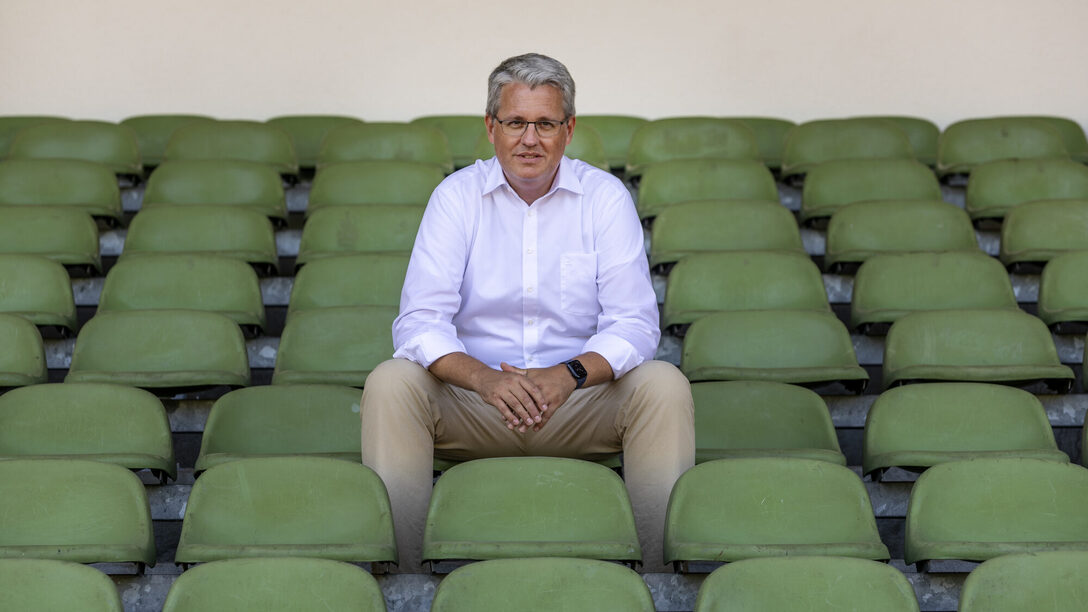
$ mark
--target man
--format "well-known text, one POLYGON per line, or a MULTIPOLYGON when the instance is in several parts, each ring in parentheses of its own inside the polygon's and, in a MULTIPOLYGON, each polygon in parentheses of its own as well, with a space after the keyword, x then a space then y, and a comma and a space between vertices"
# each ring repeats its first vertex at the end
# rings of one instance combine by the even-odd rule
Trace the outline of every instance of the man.
POLYGON ((623 451, 625 474, 647 570, 663 569, 661 543, 668 496, 674 482, 694 461, 693 410, 689 384, 673 365, 652 360, 660 335, 656 299, 651 285, 640 223, 626 187, 611 174, 562 156, 575 128, 574 83, 563 64, 547 56, 528 54, 504 60, 490 75, 485 123, 496 156, 454 173, 434 190, 419 229, 402 292, 400 314, 393 326, 395 358, 378 366, 366 381, 361 407, 363 463, 382 476, 391 498, 401 571, 419 571, 422 535, 431 488, 433 457, 459 461, 495 456, 530 455, 600 459, 623 451))

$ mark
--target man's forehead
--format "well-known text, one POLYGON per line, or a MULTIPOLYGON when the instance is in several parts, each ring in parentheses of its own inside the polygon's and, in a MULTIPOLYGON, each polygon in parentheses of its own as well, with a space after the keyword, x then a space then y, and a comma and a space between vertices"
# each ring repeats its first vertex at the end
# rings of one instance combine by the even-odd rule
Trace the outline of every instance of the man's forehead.
MULTIPOLYGON (((563 108, 563 100, 561 91, 555 86, 548 84, 542 84, 534 86, 519 82, 513 82, 503 86, 499 98, 499 114, 514 113, 528 114, 537 113, 547 114, 535 118, 546 119, 563 119, 552 115, 557 113, 562 116, 563 108)), ((533 118, 521 115, 520 119, 531 119, 533 118)))

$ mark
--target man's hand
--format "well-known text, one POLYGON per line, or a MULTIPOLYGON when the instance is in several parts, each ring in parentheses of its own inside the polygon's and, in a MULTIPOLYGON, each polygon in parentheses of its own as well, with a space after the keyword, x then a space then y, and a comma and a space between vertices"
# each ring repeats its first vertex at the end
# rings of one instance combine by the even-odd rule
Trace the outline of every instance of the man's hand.
POLYGON ((569 397, 576 387, 576 382, 564 364, 560 364, 547 368, 521 369, 504 363, 500 365, 503 371, 524 377, 540 390, 543 398, 542 404, 538 404, 542 409, 541 419, 532 426, 532 431, 539 431, 548 421, 554 413, 569 397))
POLYGON ((485 402, 496 407, 502 415, 508 429, 524 433, 531 427, 538 429, 541 424, 546 421, 547 397, 533 381, 521 373, 514 373, 515 368, 505 363, 501 363, 502 371, 498 371, 487 368, 478 372, 474 377, 473 390, 477 392, 485 402))

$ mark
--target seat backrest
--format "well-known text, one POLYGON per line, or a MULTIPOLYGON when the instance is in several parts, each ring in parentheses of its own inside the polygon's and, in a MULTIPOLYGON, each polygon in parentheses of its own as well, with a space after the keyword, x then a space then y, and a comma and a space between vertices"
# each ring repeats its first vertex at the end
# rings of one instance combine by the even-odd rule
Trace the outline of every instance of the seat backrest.
POLYGON ((22 316, 39 326, 58 326, 71 331, 77 327, 76 309, 69 275, 61 264, 39 255, 6 254, 0 256, 0 277, 3 281, 0 285, 0 312, 22 316))
POLYGON ((583 126, 575 131, 570 143, 566 147, 564 155, 572 159, 578 159, 603 170, 610 171, 610 166, 601 137, 592 126, 583 126))
POLYGON ((1072 159, 1088 163, 1088 139, 1083 128, 1076 122, 1066 117, 1050 116, 1029 116, 1024 117, 1039 122, 1058 132, 1061 137, 1066 150, 1072 159))
POLYGON ((306 212, 308 216, 325 206, 381 204, 385 205, 403 204, 422 206, 427 204, 431 194, 444 177, 442 170, 433 164, 392 160, 343 162, 326 166, 315 176, 310 193, 306 212))
POLYGON ((13 159, 0 163, 0 206, 30 205, 43 206, 68 206, 83 210, 93 215, 119 221, 122 214, 120 190, 115 176, 108 167, 100 163, 81 160, 41 159, 13 159))
POLYGON ((471 165, 477 158, 474 153, 479 139, 483 134, 486 138, 486 127, 483 115, 433 115, 413 119, 411 123, 431 127, 439 130, 446 136, 455 167, 459 168, 471 165))
POLYGON ((89 213, 73 208, 55 207, 0 206, 0 252, 41 255, 64 265, 88 267, 100 271, 99 240, 97 224, 89 213))
POLYGON ((7 158, 11 143, 14 139, 17 133, 23 128, 44 123, 71 121, 66 117, 52 116, 24 115, 9 115, 7 116, 0 116, 0 159, 7 158))
POLYGON ((767 167, 776 170, 780 168, 786 139, 789 133, 797 125, 792 121, 778 118, 762 117, 727 117, 728 119, 742 122, 755 134, 762 161, 767 167))
POLYGON ((288 314, 303 310, 341 306, 399 306, 401 291, 410 257, 406 254, 356 254, 329 257, 316 260, 301 268, 295 278, 290 297, 288 314))
POLYGON ((577 115, 576 128, 584 126, 592 127, 600 135, 609 164, 612 168, 621 170, 626 166, 627 155, 634 132, 648 121, 644 118, 624 115, 577 115))
POLYGON ((314 212, 307 221, 302 233, 297 260, 297 266, 322 257, 358 253, 410 253, 423 215, 424 207, 405 205, 370 205, 366 206, 343 206, 327 207, 314 212))
POLYGON ((1045 123, 1032 119, 1012 117, 996 117, 980 119, 969 119, 953 123, 946 127, 939 140, 937 171, 939 175, 962 173, 970 174, 975 166, 990 161, 1009 159, 1065 159, 1069 156, 1059 132, 1045 123))
POLYGON ((71 562, 45 559, 0 559, 0 609, 28 612, 48 612, 56 610, 82 610, 88 612, 122 612, 123 608, 117 588, 106 574, 94 568, 71 562))
POLYGON ((1068 252, 1051 259, 1043 270, 1040 280, 1038 302, 1038 316, 1049 326, 1058 326, 1065 322, 1088 323, 1088 250, 1068 252))
POLYGON ((1001 160, 980 164, 973 168, 966 190, 966 209, 973 219, 992 218, 1002 218, 1014 207, 1022 203, 1039 200, 1088 198, 1088 166, 1078 162, 1060 159, 1033 160, 1001 160))
POLYGON ((627 158, 626 173, 628 177, 641 176, 650 164, 669 160, 709 158, 759 160, 760 156, 757 140, 753 131, 740 121, 706 117, 676 117, 651 121, 638 128, 632 136, 627 158))
POLYGON ((298 173, 298 163, 289 134, 274 126, 257 121, 239 120, 213 120, 187 123, 175 129, 168 142, 163 157, 164 161, 183 160, 239 160, 263 163, 271 167, 280 174, 293 175, 298 173))
POLYGON ((654 163, 647 168, 639 184, 637 208, 641 219, 655 217, 672 205, 691 201, 714 200, 755 200, 778 201, 778 191, 772 174, 760 161, 751 160, 700 159, 687 159, 654 163))
POLYGON ((453 171, 453 159, 446 136, 436 128, 424 125, 405 123, 366 123, 358 125, 346 126, 327 136, 318 159, 318 168, 322 169, 330 164, 348 161, 381 160, 411 161, 436 165, 445 173, 453 171))
POLYGON ((286 132, 290 137, 300 168, 315 168, 321 148, 327 135, 344 127, 363 123, 362 120, 353 117, 332 115, 292 115, 277 117, 267 120, 266 123, 286 132))
POLYGON ((362 387, 369 373, 384 360, 391 359, 394 351, 390 329, 399 309, 391 306, 342 306, 292 312, 282 334, 272 380, 272 384, 332 384, 362 387))
POLYGON ((0 313, 0 346, 4 347, 0 354, 0 387, 14 387, 44 383, 47 379, 47 368, 42 338, 34 323, 24 317, 12 314, 0 313))
POLYGON ((1017 612, 1028 610, 1043 612, 1056 612, 1083 608, 1088 600, 1088 584, 1082 579, 1088 569, 1088 551, 1040 551, 1038 552, 1002 555, 982 563, 967 576, 960 593, 958 611, 963 612, 1017 612))
POLYGON ((782 166, 782 176, 805 174, 818 164, 834 160, 887 158, 898 159, 913 159, 914 155, 907 134, 895 125, 882 119, 853 118, 849 119, 824 119, 801 123, 789 133, 784 148, 782 166))
POLYGON ((937 178, 929 168, 914 159, 862 159, 829 161, 815 166, 807 174, 802 192, 801 221, 830 216, 841 207, 855 202, 881 200, 941 200, 942 196, 937 178))
POLYGON ((939 127, 931 121, 923 118, 897 115, 888 115, 886 116, 869 116, 860 118, 884 120, 896 125, 908 136, 915 159, 924 164, 931 167, 936 164, 940 133, 939 127))
POLYGON ((1041 264, 1069 251, 1088 250, 1088 198, 1080 199, 1048 200, 1034 201, 1018 205, 1008 212, 1001 228, 1000 259, 1009 268, 1041 264))
POLYGON ((102 121, 84 121, 80 120, 43 123, 23 128, 16 135, 10 146, 8 157, 15 159, 76 159, 102 163, 116 174, 139 175, 143 172, 139 148, 135 133, 127 127, 102 121))
POLYGON ((236 160, 175 160, 163 163, 149 176, 142 205, 166 204, 179 205, 197 204, 238 206, 248 208, 284 223, 287 215, 285 196, 281 176, 269 165, 252 161, 236 160))
POLYGON ((805 253, 799 229, 791 212, 776 201, 762 200, 740 200, 728 201, 714 200, 678 204, 665 208, 655 220, 651 232, 650 261, 652 267, 669 264, 694 253, 736 250, 775 250, 805 253))
POLYGON ((160 114, 156 115, 143 115, 128 117, 119 123, 129 128, 135 133, 144 167, 151 167, 156 166, 162 163, 165 150, 171 136, 176 129, 191 122, 213 120, 213 118, 205 115, 185 114, 160 114))

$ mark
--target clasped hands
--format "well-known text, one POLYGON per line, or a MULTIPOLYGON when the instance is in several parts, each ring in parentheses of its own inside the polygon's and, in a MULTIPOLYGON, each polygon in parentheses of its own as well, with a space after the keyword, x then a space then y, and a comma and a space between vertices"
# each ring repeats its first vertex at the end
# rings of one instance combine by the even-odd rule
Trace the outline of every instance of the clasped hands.
POLYGON ((475 389, 484 401, 498 409, 509 429, 524 433, 530 430, 539 431, 576 388, 576 382, 562 363, 548 368, 518 368, 503 362, 500 370, 487 369, 479 375, 475 389))

